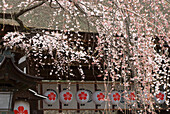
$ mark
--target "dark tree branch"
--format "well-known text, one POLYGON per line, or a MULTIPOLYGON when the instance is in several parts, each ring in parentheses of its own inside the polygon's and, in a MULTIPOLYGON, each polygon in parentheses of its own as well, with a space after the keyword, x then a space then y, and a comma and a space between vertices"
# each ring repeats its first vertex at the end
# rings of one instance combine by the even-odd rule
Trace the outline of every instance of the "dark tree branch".
POLYGON ((16 17, 18 17, 27 12, 40 6, 46 2, 43 0, 41 3, 34 5, 26 9, 21 10, 17 13, 14 13, 16 17))
POLYGON ((87 14, 78 4, 71 0, 68 1, 71 2, 72 2, 79 11, 84 14, 87 15, 87 14))
POLYGON ((57 4, 64 10, 66 9, 56 0, 57 4))
POLYGON ((54 1, 50 0, 50 5, 49 3, 50 8, 56 9, 60 8, 65 11, 67 10, 57 1, 59 0, 55 0, 55 1, 59 6, 60 7, 56 7, 52 6, 52 2, 54 1))
MULTIPOLYGON (((49 6, 54 9, 56 9, 60 7, 56 7, 52 6, 52 0, 50 0, 50 2, 49 6)), ((58 2, 57 0, 55 1, 58 2)))
POLYGON ((22 31, 24 28, 25 28, 23 23, 19 18, 15 18, 15 19, 19 24, 21 28, 22 31))
POLYGON ((9 19, 13 19, 18 22, 18 23, 20 26, 21 30, 23 30, 25 28, 23 23, 22 20, 19 19, 19 16, 23 15, 25 13, 38 7, 45 3, 45 0, 42 0, 41 3, 39 3, 28 8, 20 10, 18 13, 12 13, 14 14, 6 13, 0 13, 0 18, 9 19))

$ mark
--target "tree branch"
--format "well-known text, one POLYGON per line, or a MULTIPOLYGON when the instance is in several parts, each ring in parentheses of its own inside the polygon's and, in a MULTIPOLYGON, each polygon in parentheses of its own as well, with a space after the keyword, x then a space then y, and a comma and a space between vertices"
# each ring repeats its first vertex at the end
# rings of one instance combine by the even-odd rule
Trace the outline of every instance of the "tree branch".
POLYGON ((34 5, 26 9, 21 10, 17 13, 14 13, 15 16, 18 17, 27 12, 40 6, 45 3, 45 0, 43 0, 41 3, 34 5))
POLYGON ((23 15, 25 13, 38 7, 45 3, 45 0, 41 0, 43 1, 39 3, 28 8, 20 10, 18 13, 12 13, 14 14, 9 13, 5 13, 4 15, 4 13, 0 13, 0 18, 9 19, 13 19, 18 22, 18 23, 20 26, 21 30, 23 30, 25 28, 23 23, 22 20, 19 19, 19 16, 23 15))
POLYGON ((50 5, 49 3, 50 8, 56 9, 61 8, 63 8, 61 9, 65 11, 66 9, 57 1, 59 0, 55 0, 55 1, 59 6, 60 7, 56 7, 52 6, 52 2, 54 1, 50 0, 50 5))
POLYGON ((78 4, 71 0, 68 1, 71 2, 72 2, 77 9, 82 13, 86 15, 88 14, 78 5, 78 4))

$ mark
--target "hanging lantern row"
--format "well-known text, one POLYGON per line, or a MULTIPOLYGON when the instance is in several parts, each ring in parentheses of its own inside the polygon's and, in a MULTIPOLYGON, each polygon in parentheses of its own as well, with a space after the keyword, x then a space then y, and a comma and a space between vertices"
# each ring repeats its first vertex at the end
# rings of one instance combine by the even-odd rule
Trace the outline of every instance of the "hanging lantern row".
MULTIPOLYGON (((85 90, 79 90, 76 95, 76 99, 78 103, 83 104, 87 104, 85 103, 89 102, 91 97, 95 104, 102 104, 104 101, 106 97, 105 93, 101 91, 96 91, 91 95, 93 96, 91 96, 89 91, 85 90)), ((59 100, 64 104, 69 104, 73 99, 73 94, 72 92, 68 90, 63 90, 65 91, 60 92, 59 96, 59 100)), ((114 105, 118 104, 121 100, 126 100, 121 96, 124 96, 125 93, 121 93, 117 91, 113 91, 110 96, 111 103, 114 105)), ((48 97, 48 99, 45 99, 45 101, 47 104, 51 104, 55 103, 58 97, 57 93, 53 90, 49 90, 51 91, 46 91, 44 95, 48 97)), ((165 93, 161 91, 160 93, 159 91, 159 93, 155 95, 155 101, 160 104, 163 104, 165 101, 166 97, 165 93)), ((129 91, 131 92, 127 92, 127 94, 125 96, 128 102, 132 104, 135 102, 136 102, 136 96, 135 92, 129 91)), ((146 98, 147 100, 147 97, 146 98)))

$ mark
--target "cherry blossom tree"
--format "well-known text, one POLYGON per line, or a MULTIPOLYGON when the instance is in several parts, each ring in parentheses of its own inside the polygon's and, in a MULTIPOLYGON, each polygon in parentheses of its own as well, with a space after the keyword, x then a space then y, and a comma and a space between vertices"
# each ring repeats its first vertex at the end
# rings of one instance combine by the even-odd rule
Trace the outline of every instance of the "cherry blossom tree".
MULTIPOLYGON (((54 73, 59 74, 59 72, 64 73, 70 71, 69 66, 75 61, 79 63, 84 62, 88 64, 92 67, 97 66, 100 71, 98 77, 102 77, 106 84, 110 78, 114 85, 119 80, 124 86, 124 90, 128 91, 129 85, 133 84, 135 85, 134 89, 137 95, 137 101, 134 105, 135 108, 140 103, 144 109, 143 112, 153 112, 161 106, 157 105, 153 99, 155 94, 157 94, 161 91, 165 92, 167 97, 165 102, 167 107, 169 106, 169 79, 168 74, 169 66, 168 68, 169 46, 169 28, 168 16, 169 2, 166 0, 92 0, 38 0, 24 0, 17 7, 24 7, 19 12, 15 12, 10 14, 5 14, 6 10, 15 7, 8 5, 7 0, 3 0, 3 4, 2 6, 3 12, 0 16, 1 18, 12 19, 19 23, 19 30, 15 32, 10 32, 3 37, 5 47, 9 47, 12 49, 15 47, 23 49, 28 57, 33 56, 37 57, 34 61, 38 60, 40 65, 47 64, 42 61, 48 57, 42 54, 47 53, 50 55, 52 62, 48 63, 53 65, 50 75, 54 73), (34 29, 26 27, 23 22, 19 17, 30 13, 30 11, 43 5, 48 6, 55 11, 54 14, 62 12, 64 16, 63 21, 63 27, 62 32, 53 31, 52 33, 45 30, 41 31, 35 31, 34 29), (80 30, 81 26, 77 19, 77 18, 84 19, 81 21, 86 21, 88 30, 90 33, 90 27, 94 26, 98 35, 94 36, 97 39, 96 46, 86 49, 80 44, 84 43, 80 39, 76 39, 76 44, 69 42, 73 39, 69 39, 67 33, 71 35, 70 31, 73 31, 79 35, 78 31, 80 30), (150 101, 143 100, 147 97, 150 101), (74 26, 70 26, 70 22, 74 24, 74 26), (31 37, 27 34, 34 34, 31 37), (54 69, 58 69, 55 73, 54 69)), ((83 80, 85 77, 81 64, 80 64, 78 68, 83 80)), ((55 18, 50 24, 56 23, 55 18)), ((69 75, 74 75, 71 71, 69 75)))

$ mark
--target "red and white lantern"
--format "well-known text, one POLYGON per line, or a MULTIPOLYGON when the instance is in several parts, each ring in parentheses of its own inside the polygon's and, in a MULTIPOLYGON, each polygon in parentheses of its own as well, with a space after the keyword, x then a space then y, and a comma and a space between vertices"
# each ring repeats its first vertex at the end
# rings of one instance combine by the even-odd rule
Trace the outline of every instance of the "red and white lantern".
POLYGON ((97 92, 94 92, 92 96, 92 100, 96 103, 94 104, 102 104, 104 102, 105 96, 104 92, 99 91, 95 91, 97 92))
POLYGON ((57 98, 57 93, 53 90, 48 90, 50 91, 46 91, 44 94, 44 96, 45 96, 49 97, 43 101, 45 101, 45 103, 50 104, 54 104, 52 103, 56 102, 57 98))
POLYGON ((83 104, 87 103, 89 101, 90 95, 88 91, 84 90, 79 90, 76 95, 77 101, 78 103, 83 104))
POLYGON ((116 91, 113 91, 111 94, 111 102, 114 106, 115 105, 119 103, 121 99, 121 93, 116 91))
POLYGON ((130 91, 129 93, 128 91, 128 101, 131 101, 129 102, 133 104, 136 100, 136 96, 135 92, 130 91))
POLYGON ((73 93, 71 91, 65 90, 61 92, 60 93, 60 101, 64 104, 69 104, 73 99, 73 93))
POLYGON ((30 114, 30 106, 28 102, 24 101, 16 101, 14 105, 14 114, 30 114))
POLYGON ((163 104, 164 103, 166 98, 166 94, 163 92, 161 91, 155 95, 155 99, 156 103, 161 104, 163 104))

